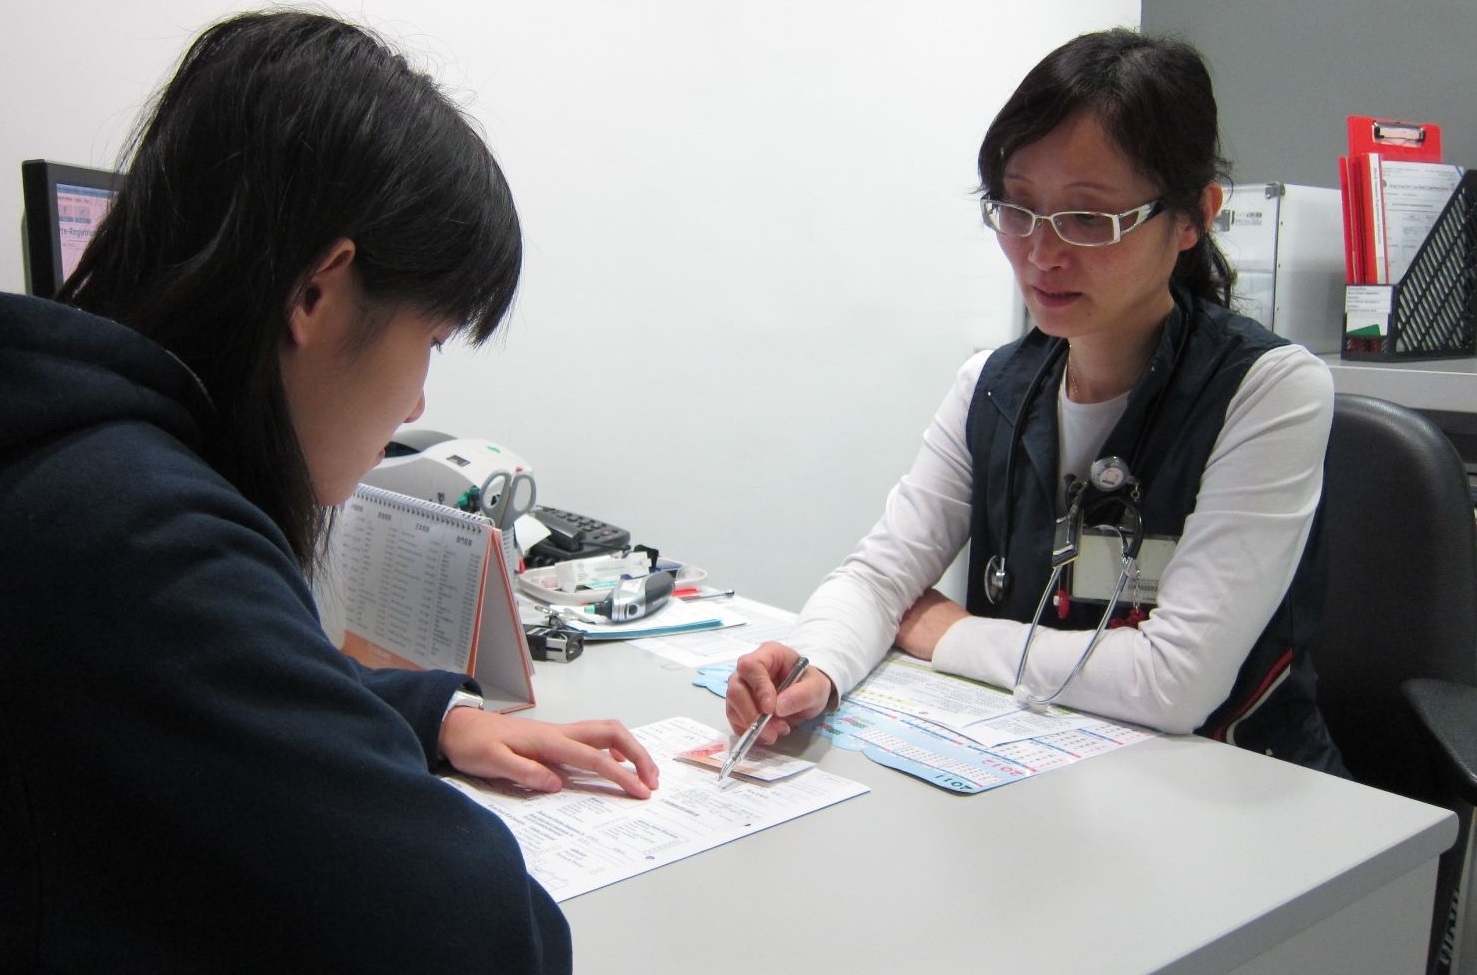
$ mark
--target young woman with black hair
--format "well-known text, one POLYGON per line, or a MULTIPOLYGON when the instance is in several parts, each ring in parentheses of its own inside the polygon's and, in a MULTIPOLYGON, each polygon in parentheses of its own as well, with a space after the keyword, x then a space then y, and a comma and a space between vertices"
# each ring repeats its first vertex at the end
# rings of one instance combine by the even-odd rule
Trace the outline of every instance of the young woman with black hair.
POLYGON ((0 295, 0 589, 5 595, 5 638, 0 654, 0 971, 570 971, 571 939, 559 907, 527 873, 516 843, 502 822, 436 778, 443 767, 557 791, 560 765, 595 771, 637 798, 657 787, 656 765, 624 726, 609 720, 557 726, 480 710, 474 682, 456 673, 366 670, 331 646, 321 630, 307 580, 323 549, 329 507, 345 499, 399 426, 420 416, 430 354, 453 336, 483 342, 508 310, 520 272, 520 229, 508 188, 487 147, 435 84, 368 32, 322 15, 244 14, 207 29, 190 48, 137 138, 114 206, 57 303, 0 295))
POLYGON ((1030 72, 990 126, 979 153, 983 216, 1010 262, 1034 327, 1023 338, 967 361, 928 430, 912 469, 891 492, 880 521, 809 599, 787 644, 768 643, 741 660, 728 690, 728 719, 742 730, 761 712, 774 713, 762 738, 770 741, 826 708, 863 678, 893 645, 947 670, 1012 690, 1025 707, 1056 703, 1176 733, 1195 732, 1340 775, 1344 768, 1315 704, 1315 678, 1305 648, 1318 614, 1319 578, 1306 549, 1318 502, 1333 400, 1330 376, 1318 358, 1228 309, 1232 273, 1209 233, 1222 199, 1217 112, 1209 73, 1193 47, 1120 29, 1083 35, 1055 50, 1030 72), (968 601, 963 607, 931 588, 968 542, 968 601), (801 653, 811 660, 809 674, 779 696, 774 687, 801 653))

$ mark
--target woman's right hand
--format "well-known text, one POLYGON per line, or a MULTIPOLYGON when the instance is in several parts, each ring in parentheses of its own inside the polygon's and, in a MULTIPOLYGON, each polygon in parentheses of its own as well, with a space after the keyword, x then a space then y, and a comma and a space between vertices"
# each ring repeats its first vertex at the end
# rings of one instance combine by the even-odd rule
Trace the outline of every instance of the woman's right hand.
POLYGON ((767 642, 738 660, 736 672, 729 678, 726 699, 726 714, 734 733, 743 734, 760 714, 773 714, 756 743, 768 746, 800 724, 825 710, 832 697, 832 682, 827 675, 813 667, 780 696, 775 689, 786 677, 800 656, 794 649, 777 642, 767 642))

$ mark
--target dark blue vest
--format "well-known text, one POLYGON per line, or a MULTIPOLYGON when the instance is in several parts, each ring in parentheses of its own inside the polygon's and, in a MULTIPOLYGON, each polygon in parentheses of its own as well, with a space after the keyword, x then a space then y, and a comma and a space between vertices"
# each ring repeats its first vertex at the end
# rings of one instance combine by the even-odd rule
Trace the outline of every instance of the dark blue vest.
MULTIPOLYGON (((973 465, 973 506, 967 606, 972 614, 1030 622, 1048 577, 1059 484, 1056 394, 1065 366, 1066 343, 1035 331, 991 354, 975 390, 966 429, 973 465), (999 604, 988 601, 983 587, 988 558, 1003 553, 1008 558, 1009 584, 999 604), (1007 483, 1008 455, 1017 451, 1011 483, 1007 483), (1023 426, 1017 438, 1011 435, 1018 417, 1023 426), (1013 504, 1007 532, 1007 497, 1013 504)), ((1176 290, 1175 305, 1148 366, 1129 394, 1126 410, 1097 455, 1124 457, 1141 484, 1140 506, 1146 535, 1178 539, 1195 504, 1202 474, 1225 419, 1227 408, 1251 364, 1267 351, 1288 343, 1250 320, 1176 290)), ((1229 698, 1211 714, 1196 733, 1326 771, 1347 774, 1315 704, 1315 676, 1305 648, 1312 637, 1322 599, 1322 574, 1309 543, 1287 594, 1244 662, 1229 698)), ((1048 603, 1042 625, 1089 631, 1096 626, 1103 604, 1074 605, 1063 620, 1048 603)), ((1084 501, 1091 506, 1103 497, 1090 487, 1084 501)))

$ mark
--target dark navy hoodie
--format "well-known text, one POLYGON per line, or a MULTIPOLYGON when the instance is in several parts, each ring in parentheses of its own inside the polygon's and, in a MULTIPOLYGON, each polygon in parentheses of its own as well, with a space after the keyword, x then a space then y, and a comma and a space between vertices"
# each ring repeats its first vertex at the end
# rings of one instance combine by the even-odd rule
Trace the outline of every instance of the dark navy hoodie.
POLYGON ((368 671, 338 652, 321 631, 312 597, 280 530, 196 453, 213 406, 193 375, 167 352, 130 329, 51 302, 0 294, 0 972, 147 971, 559 972, 572 968, 568 927, 557 905, 527 873, 519 849, 500 820, 436 778, 436 740, 444 707, 463 677, 443 672, 368 671))

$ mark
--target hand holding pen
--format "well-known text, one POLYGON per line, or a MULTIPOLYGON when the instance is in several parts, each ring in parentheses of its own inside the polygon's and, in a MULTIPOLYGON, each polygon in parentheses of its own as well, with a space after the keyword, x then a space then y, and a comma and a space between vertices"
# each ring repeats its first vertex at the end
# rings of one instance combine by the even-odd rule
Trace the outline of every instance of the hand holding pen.
MULTIPOLYGON (((747 755, 772 717, 771 712, 761 712, 730 752, 719 773, 718 781, 722 782, 747 755)), ((784 680, 776 690, 776 706, 778 696, 802 677, 809 665, 808 659, 802 656, 797 659, 784 680)))
POLYGON ((761 713, 774 715, 755 744, 769 745, 805 721, 822 713, 831 705, 834 692, 831 680, 825 672, 813 666, 785 692, 785 699, 781 702, 776 686, 792 669, 800 654, 786 644, 770 641, 738 659, 734 674, 729 679, 726 696, 726 716, 732 730, 738 734, 744 733, 761 713))

